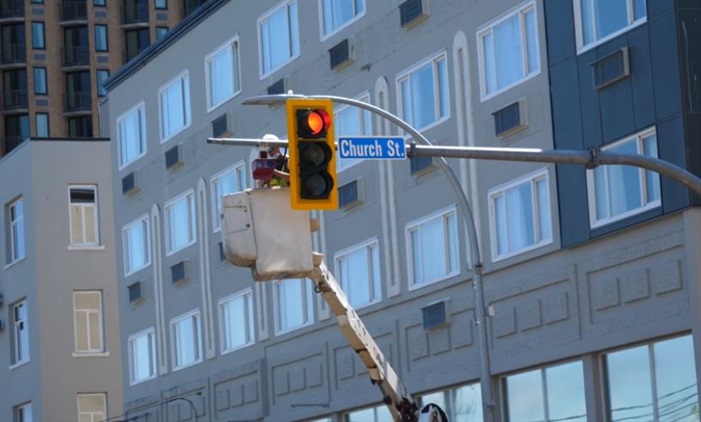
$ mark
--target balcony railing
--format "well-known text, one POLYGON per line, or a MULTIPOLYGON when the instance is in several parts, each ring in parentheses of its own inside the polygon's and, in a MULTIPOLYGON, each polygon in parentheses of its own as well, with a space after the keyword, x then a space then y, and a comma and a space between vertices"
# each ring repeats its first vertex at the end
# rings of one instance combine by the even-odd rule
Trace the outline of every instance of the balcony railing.
POLYGON ((0 19, 19 18, 24 17, 24 0, 2 0, 0 3, 0 19))
POLYGON ((125 25, 140 23, 149 23, 149 10, 148 3, 142 3, 140 2, 129 7, 123 8, 122 23, 125 25))
POLYGON ((6 110, 23 109, 28 107, 28 92, 26 89, 22 89, 18 90, 16 89, 14 90, 5 90, 3 93, 3 109, 6 110))
POLYGON ((3 141, 4 145, 4 154, 7 154, 20 145, 26 138, 19 136, 12 135, 10 136, 5 136, 3 141))
POLYGON ((76 92, 70 92, 65 95, 65 103, 64 108, 65 112, 88 111, 92 110, 91 91, 78 91, 76 92))
POLYGON ((63 67, 80 66, 90 65, 90 51, 88 47, 72 47, 64 50, 63 59, 63 67))
POLYGON ((26 63, 26 44, 10 44, 8 45, 1 45, 1 55, 0 59, 2 64, 7 64, 26 63))
POLYGON ((61 10, 61 21, 63 22, 67 21, 86 20, 88 15, 87 10, 87 4, 85 0, 81 1, 64 1, 61 10))

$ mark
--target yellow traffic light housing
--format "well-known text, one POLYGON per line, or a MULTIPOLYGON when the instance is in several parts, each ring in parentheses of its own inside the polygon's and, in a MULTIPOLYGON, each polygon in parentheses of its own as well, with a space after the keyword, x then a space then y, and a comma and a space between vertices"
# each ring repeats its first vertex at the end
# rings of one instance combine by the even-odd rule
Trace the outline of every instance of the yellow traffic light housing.
POLYGON ((291 208, 298 210, 338 210, 338 197, 333 120, 333 104, 331 100, 300 99, 288 99, 286 103, 286 108, 288 128, 288 140, 291 208))

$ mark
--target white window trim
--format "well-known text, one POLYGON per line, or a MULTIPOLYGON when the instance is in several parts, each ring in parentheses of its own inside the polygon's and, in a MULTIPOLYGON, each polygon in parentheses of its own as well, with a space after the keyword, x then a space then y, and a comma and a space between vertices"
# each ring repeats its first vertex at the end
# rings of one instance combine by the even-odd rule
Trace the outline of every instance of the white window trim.
MULTIPOLYGON (((74 324, 74 342, 75 348, 74 350, 75 354, 84 355, 93 355, 105 353, 104 322, 104 316, 103 295, 101 290, 78 290, 73 292, 73 302, 74 324), (76 294, 80 294, 83 293, 97 293, 99 297, 100 308, 97 310, 99 318, 98 324, 100 344, 98 349, 91 349, 83 351, 78 350, 77 316, 78 310, 76 307, 76 294)), ((88 337, 90 337, 90 333, 88 329, 88 337)), ((79 310, 84 312, 86 310, 79 310)), ((88 326, 89 324, 89 317, 88 319, 88 326)), ((90 310, 94 312, 94 309, 90 310)))
POLYGON ((350 26, 359 20, 366 15, 367 11, 367 1, 363 0, 364 6, 363 11, 357 14, 352 18, 328 33, 324 33, 325 24, 324 17, 323 0, 318 0, 319 19, 320 39, 322 42, 330 38, 334 35, 340 32, 344 29, 350 26))
POLYGON ((151 242, 152 242, 150 230, 150 220, 148 214, 145 214, 126 224, 122 229, 122 233, 123 255, 125 276, 128 276, 144 269, 150 266, 152 258, 151 247, 151 242), (128 244, 124 241, 126 232, 137 224, 140 224, 144 221, 146 221, 145 234, 147 240, 146 243, 146 250, 147 260, 143 266, 129 271, 127 270, 128 254, 127 252, 128 248, 128 244))
POLYGON ((30 347, 31 343, 31 338, 29 338, 29 325, 28 321, 29 317, 28 302, 26 298, 11 305, 10 309, 11 315, 10 321, 13 326, 11 332, 15 344, 14 345, 15 350, 12 350, 10 356, 10 362, 12 362, 12 358, 17 356, 17 345, 19 338, 16 326, 17 321, 15 319, 15 308, 21 305, 24 305, 27 316, 27 318, 23 320, 24 326, 23 331, 27 331, 28 341, 25 353, 27 354, 20 360, 18 360, 10 365, 9 369, 11 370, 27 364, 31 361, 30 347))
MULTIPOLYGON (((480 91, 480 102, 484 102, 493 98, 541 74, 542 70, 541 59, 542 54, 540 40, 540 33, 541 29, 539 25, 538 14, 538 8, 535 1, 530 1, 526 3, 518 5, 495 19, 479 27, 476 34, 477 42, 478 73, 479 77, 480 91), (482 39, 486 32, 490 32, 494 27, 518 14, 524 14, 532 8, 533 9, 538 39, 535 40, 538 50, 538 69, 531 74, 528 74, 527 69, 524 69, 524 77, 508 85, 498 89, 491 93, 487 93, 487 84, 486 65, 484 47, 482 39)), ((525 24, 521 29, 521 36, 524 43, 523 53, 527 58, 528 51, 525 24)))
POLYGON ((196 243, 197 239, 196 212, 195 196, 194 189, 188 189, 188 190, 167 201, 164 205, 165 238, 166 256, 172 255, 196 243), (191 199, 189 209, 193 235, 192 240, 178 249, 170 250, 170 221, 169 210, 170 206, 182 199, 186 198, 190 195, 191 199))
MULTIPOLYGON (((594 176, 594 170, 587 170, 586 174, 587 180, 587 193, 590 229, 596 229, 641 213, 657 208, 661 206, 661 198, 648 203, 641 207, 601 220, 596 220, 596 194, 594 176)), ((636 142, 652 135, 657 136, 656 128, 652 127, 625 137, 609 144, 601 149, 605 151, 632 140, 636 142)), ((652 171, 637 167, 640 176, 639 181, 644 185, 645 171, 652 171)), ((641 193, 646 191, 641 184, 641 193)), ((659 141, 657 140, 658 155, 659 153, 659 141)), ((644 155, 641 150, 640 155, 644 155)))
POLYGON ((25 259, 26 257, 26 249, 27 245, 26 240, 26 236, 24 220, 26 207, 25 206, 24 198, 20 196, 8 204, 7 208, 8 212, 8 234, 10 238, 9 256, 10 260, 4 268, 6 269, 15 264, 25 259), (25 240, 24 245, 24 249, 20 255, 19 251, 14 251, 14 245, 15 241, 13 231, 13 226, 20 220, 22 221, 22 234, 25 240), (10 220, 9 221, 10 209, 17 206, 22 201, 22 212, 21 219, 10 220))
POLYGON ((241 69, 239 36, 235 35, 210 53, 205 58, 205 86, 207 106, 207 113, 211 112, 242 93, 241 69), (215 55, 228 48, 230 48, 236 43, 237 48, 234 54, 236 63, 239 67, 237 75, 238 77, 238 90, 234 90, 231 96, 222 100, 222 101, 213 105, 210 96, 211 81, 209 75, 209 65, 215 55))
MULTIPOLYGON (((14 407, 13 412, 14 413, 16 412, 16 414, 13 414, 13 418, 18 416, 20 412, 20 411, 24 410, 23 414, 24 412, 26 415, 26 409, 29 409, 33 420, 33 412, 32 403, 33 402, 30 401, 23 403, 14 407)), ((21 422, 29 422, 23 419, 21 422)))
POLYGON ((118 148, 118 170, 122 170, 146 155, 148 149, 147 148, 146 121, 145 102, 141 101, 123 113, 117 118, 117 127, 116 129, 118 141, 117 150, 118 148), (139 111, 141 108, 143 115, 143 121, 144 127, 140 128, 143 136, 144 134, 143 145, 143 152, 133 158, 129 161, 122 163, 123 160, 121 154, 122 147, 121 146, 122 140, 120 134, 120 124, 127 117, 135 112, 139 111))
MULTIPOLYGON (((236 163, 213 175, 210 179, 210 183, 212 218, 212 232, 216 233, 221 231, 221 224, 216 225, 220 218, 217 203, 215 184, 216 181, 220 180, 222 176, 232 171, 235 172, 242 168, 244 176, 246 176, 246 165, 245 160, 241 160, 236 163)), ((239 182, 245 191, 247 184, 247 179, 239 182)))
MULTIPOLYGON (((368 248, 373 247, 378 248, 378 255, 379 253, 379 237, 374 237, 367 240, 348 247, 338 251, 334 254, 334 266, 335 274, 341 274, 339 264, 339 260, 345 257, 349 254, 363 249, 367 250, 368 248)), ((379 286, 380 290, 374 293, 375 298, 366 304, 355 306, 356 309, 360 309, 382 302, 382 278, 381 280, 382 269, 381 258, 377 264, 381 267, 377 270, 380 274, 379 286)), ((372 284, 372 278, 373 274, 372 267, 371 267, 367 269, 371 284, 372 284)), ((342 280, 338 280, 339 284, 343 286, 342 280)), ((372 266, 372 262, 369 263, 372 266)), ((352 280, 348 281, 352 283, 352 280)))
POLYGON ((69 222, 69 229, 72 229, 73 223, 72 211, 71 192, 74 189, 91 189, 94 193, 94 219, 95 243, 73 243, 73 239, 71 239, 72 233, 69 231, 69 247, 73 247, 75 249, 94 249, 100 247, 99 216, 99 207, 98 202, 99 202, 97 185, 78 184, 80 185, 69 185, 68 188, 69 222))
MULTIPOLYGON (((518 178, 492 188, 488 190, 490 238, 492 258, 492 262, 498 262, 542 247, 553 243, 552 212, 552 207, 550 191, 550 176, 547 168, 543 168, 524 175, 518 178), (500 255, 498 254, 497 239, 497 225, 493 199, 494 195, 503 193, 512 188, 519 185, 530 182, 533 189, 533 181, 544 177, 548 190, 548 204, 550 207, 550 229, 551 235, 549 239, 545 240, 541 240, 533 244, 518 250, 500 255)), ((538 204, 534 202, 534 216, 538 221, 538 204)))
MULTIPOLYGON (((581 0, 573 0, 573 6, 576 42, 578 55, 583 53, 609 41, 647 22, 647 12, 645 17, 639 19, 632 22, 626 26, 602 38, 590 43, 591 44, 584 45, 584 40, 582 20, 581 9, 581 0)), ((634 13, 632 9, 632 0, 627 0, 628 15, 634 17, 634 13)), ((646 1, 646 8, 647 6, 647 0, 646 1)))
POLYGON ((77 414, 80 420, 81 413, 90 415, 91 420, 94 415, 92 412, 81 412, 80 403, 80 397, 91 396, 99 396, 103 398, 103 411, 101 412, 103 416, 101 420, 107 418, 107 393, 78 393, 76 396, 76 409, 78 410, 77 414))
POLYGON ((409 291, 417 290, 436 283, 455 277, 461 273, 461 259, 459 239, 460 228, 457 210, 455 205, 451 205, 409 222, 405 226, 405 245, 407 260, 407 272, 409 287, 409 291), (411 244, 411 230, 415 227, 417 227, 424 223, 436 218, 441 218, 452 212, 456 219, 456 225, 458 232, 458 241, 456 245, 456 255, 458 259, 456 263, 456 268, 445 275, 431 280, 427 280, 423 283, 417 284, 413 282, 414 278, 413 259, 411 244))
POLYGON ((155 328, 150 327, 129 336, 127 340, 127 344, 129 379, 129 385, 132 386, 157 378, 156 343, 155 328), (138 380, 133 380, 134 366, 132 349, 132 341, 143 336, 148 336, 152 334, 152 344, 151 357, 154 367, 152 369, 153 374, 149 377, 138 380))
MULTIPOLYGON (((293 53, 288 60, 282 63, 278 67, 272 68, 268 72, 264 72, 262 42, 260 30, 261 28, 261 23, 278 10, 283 7, 287 8, 292 3, 297 3, 297 15, 299 21, 299 3, 295 0, 283 0, 269 9, 257 19, 256 29, 258 42, 259 72, 259 78, 261 81, 275 73, 299 57, 300 57, 299 32, 299 22, 297 22, 297 28, 298 32, 297 36, 298 44, 296 50, 297 50, 296 54, 293 53)), ((287 9, 286 13, 289 20, 289 12, 287 9)), ((288 30, 292 30, 291 26, 288 30)))
MULTIPOLYGON (((187 78, 188 91, 190 91, 190 86, 189 71, 186 69, 159 87, 158 92, 158 121, 161 145, 172 139, 190 127, 192 123, 192 104, 189 105, 190 111, 190 116, 185 116, 186 120, 185 125, 175 132, 173 132, 167 139, 164 135, 162 108, 162 93, 165 91, 177 82, 182 83, 183 79, 187 78)), ((186 100, 183 89, 183 101, 186 100)), ((190 95, 190 101, 191 99, 191 93, 190 95)))
MULTIPOLYGON (((443 49, 415 63, 398 73, 395 79, 395 86, 397 98, 397 109, 402 119, 406 120, 407 116, 403 116, 403 109, 404 99, 401 93, 401 82, 409 77, 410 74, 429 63, 433 64, 438 59, 442 56, 445 60, 446 72, 446 76, 447 80, 445 82, 448 87, 448 97, 446 100, 448 105, 445 117, 440 117, 435 121, 423 127, 416 127, 417 130, 421 132, 429 130, 450 119, 451 115, 451 105, 450 88, 449 83, 450 81, 448 57, 446 49, 443 49)), ((434 88, 433 92, 435 97, 436 92, 440 92, 440 87, 437 80, 434 78, 434 88)), ((405 139, 413 137, 401 129, 400 132, 405 139)), ((441 107, 438 102, 435 107, 441 107)))
MULTIPOLYGON (((339 173, 344 171, 357 165, 366 160, 364 159, 347 159, 349 164, 344 167, 337 170, 339 173)), ((364 102, 371 105, 370 91, 365 91, 353 99, 364 102)), ((352 106, 349 105, 343 105, 334 110, 334 119, 336 114, 345 110, 352 106)), ((355 107, 354 109, 361 113, 362 113, 366 110, 355 107)), ((372 130, 374 125, 372 121, 374 115, 371 115, 371 120, 370 125, 372 130)), ((339 136, 345 136, 344 134, 339 136)))
POLYGON ((199 309, 195 309, 184 314, 182 314, 170 320, 171 347, 172 353, 173 372, 181 370, 198 364, 202 362, 202 336, 201 317, 199 309), (177 353, 178 351, 175 342, 175 325, 182 321, 195 317, 196 321, 197 329, 197 337, 196 342, 194 345, 197 350, 198 358, 192 362, 180 366, 176 366, 177 358, 177 353))
MULTIPOLYGON (((309 309, 308 316, 309 316, 308 320, 301 325, 283 330, 280 328, 279 301, 277 290, 277 284, 286 282, 286 280, 275 280, 273 283, 273 302, 275 334, 279 336, 296 331, 314 324, 314 302, 312 296, 312 303, 306 304, 307 306, 303 308, 306 318, 307 314, 307 309, 309 309)), ((300 280, 303 284, 308 282, 311 283, 311 280, 303 278, 301 279, 294 279, 296 280, 300 280)), ((304 296, 306 299, 306 292, 304 296)))
POLYGON ((254 319, 255 317, 253 307, 253 293, 251 288, 244 290, 222 298, 218 301, 218 305, 221 346, 221 356, 250 346, 255 344, 255 334, 254 319), (247 343, 227 349, 224 339, 226 338, 226 325, 223 318, 223 314, 222 310, 224 305, 233 300, 248 296, 249 304, 249 315, 245 315, 248 320, 246 322, 251 330, 250 339, 247 343))

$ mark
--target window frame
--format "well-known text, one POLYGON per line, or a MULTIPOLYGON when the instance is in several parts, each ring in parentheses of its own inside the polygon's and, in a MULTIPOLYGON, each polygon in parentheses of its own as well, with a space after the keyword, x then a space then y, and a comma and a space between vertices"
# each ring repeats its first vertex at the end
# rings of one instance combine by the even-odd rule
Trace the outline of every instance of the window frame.
POLYGON ((291 279, 275 280, 273 283, 273 294, 275 330, 275 335, 279 336, 313 325, 315 320, 314 317, 314 299, 306 283, 311 283, 311 281, 302 277, 301 279, 291 279), (291 280, 295 280, 299 281, 303 289, 302 294, 305 303, 303 303, 303 321, 301 325, 289 327, 289 326, 282 328, 281 323, 282 316, 280 310, 280 296, 278 292, 278 286, 282 283, 291 280))
POLYGON ((242 90, 241 66, 240 53, 240 43, 239 36, 235 35, 212 51, 205 56, 205 81, 207 113, 211 112, 232 99, 241 94, 242 90), (214 84, 210 77, 210 66, 216 56, 230 47, 232 50, 232 55, 233 61, 232 66, 233 74, 229 76, 234 80, 232 94, 215 104, 212 100, 211 95, 211 91, 214 84), (234 69, 235 67, 239 70, 234 69))
MULTIPOLYGON (((359 113, 362 133, 358 136, 372 136, 373 124, 373 116, 369 111, 348 105, 342 105, 335 109, 334 110, 334 128, 338 128, 338 114, 343 112, 354 111, 359 113), (369 117, 369 133, 365 133, 365 117, 369 117)), ((364 159, 358 159, 340 158, 340 151, 336 151, 337 172, 340 172, 352 167, 364 161, 364 159)), ((368 90, 353 98, 356 100, 371 104, 370 92, 368 90)), ((335 135, 337 140, 339 137, 354 136, 349 134, 340 134, 336 131, 335 135)))
MULTIPOLYGON (((359 20, 367 14, 367 4, 366 0, 354 0, 352 3, 354 10, 355 8, 356 1, 363 4, 363 8, 362 12, 354 11, 354 15, 353 17, 327 32, 326 32, 326 18, 324 6, 326 0, 318 0, 319 19, 320 35, 320 40, 323 42, 359 20)), ((335 0, 328 0, 330 4, 334 4, 335 0)))
POLYGON ((166 256, 172 255, 196 243, 197 239, 196 212, 195 195, 194 189, 188 189, 169 200, 164 204, 163 209, 165 228, 165 236, 166 256), (190 225, 187 235, 189 239, 187 243, 179 247, 171 247, 172 236, 170 224, 171 217, 170 212, 172 206, 181 200, 185 200, 188 214, 188 221, 190 225))
MULTIPOLYGON (((430 63, 432 68, 434 105, 434 117, 437 117, 434 121, 422 127, 416 127, 417 130, 421 132, 431 129, 449 120, 451 116, 451 100, 449 83, 450 79, 448 68, 449 67, 447 49, 442 49, 416 62, 409 67, 399 72, 395 78, 395 84, 397 105, 397 109, 401 118, 413 126, 416 126, 416 116, 404 116, 404 104, 406 100, 403 98, 402 89, 402 81, 409 80, 412 74, 430 63), (446 96, 445 101, 447 106, 444 117, 440 115, 442 102, 441 89, 444 84, 446 88, 446 96), (445 61, 444 67, 446 80, 441 84, 440 79, 435 76, 440 76, 437 63, 441 60, 445 61)), ((401 131, 405 137, 410 137, 402 129, 401 131)))
POLYGON ((24 218, 25 210, 23 197, 21 196, 8 203, 6 210, 7 214, 8 236, 8 241, 9 243, 7 253, 8 262, 6 268, 26 258, 26 244, 24 218), (17 216, 17 205, 21 203, 21 215, 17 216), (13 212, 16 218, 12 219, 13 212))
POLYGON ((109 42, 108 25, 102 24, 94 24, 94 35, 95 39, 94 46, 96 52, 109 52, 109 42), (98 28, 104 31, 104 49, 99 47, 98 38, 98 28))
POLYGON ((29 321, 28 301, 26 297, 11 305, 10 313, 10 321, 12 325, 11 330, 11 339, 12 343, 10 357, 10 370, 31 362, 31 344, 28 319, 29 321), (17 316, 20 312, 16 310, 21 307, 24 309, 25 315, 23 319, 18 319, 17 316))
POLYGON ((111 72, 107 69, 101 69, 97 68, 95 72, 96 80, 96 92, 99 98, 103 98, 107 96, 107 90, 103 87, 101 82, 109 78, 111 72), (100 75, 106 75, 102 81, 100 75))
POLYGON ((78 420, 79 422, 81 419, 81 414, 87 415, 91 420, 96 421, 102 421, 106 420, 107 416, 107 393, 80 393, 76 395, 77 412, 78 420), (102 399, 102 411, 97 414, 101 414, 96 420, 95 418, 97 415, 93 412, 81 412, 81 408, 80 404, 81 402, 80 398, 89 396, 100 396, 102 399))
POLYGON ((170 320, 170 326, 172 358, 172 371, 175 372, 201 363, 203 359, 202 346, 202 336, 201 317, 199 308, 198 308, 175 317, 170 320), (184 363, 178 363, 178 358, 179 350, 177 346, 176 326, 181 323, 188 320, 194 320, 193 325, 196 329, 196 333, 194 333, 197 338, 192 342, 194 347, 193 351, 196 357, 194 361, 183 364, 184 363))
MULTIPOLYGON (((374 237, 340 250, 335 253, 333 258, 335 274, 338 274, 338 281, 343 291, 349 292, 348 284, 352 280, 345 280, 341 270, 341 261, 351 254, 360 251, 364 250, 368 256, 369 267, 364 270, 368 273, 368 288, 371 299, 369 302, 361 304, 353 304, 354 309, 361 309, 381 302, 383 298, 382 293, 382 265, 380 257, 379 238, 374 237), (373 254, 372 249, 377 249, 378 259, 376 263, 372 260, 373 254), (376 272, 378 276, 378 280, 373 279, 376 272), (377 269, 373 268, 376 264, 377 269)), ((352 299, 345 293, 350 303, 352 299)))
POLYGON ((192 123, 192 109, 190 87, 189 70, 186 69, 159 87, 158 92, 159 127, 160 139, 161 144, 165 143, 184 131, 190 127, 192 123), (163 97, 164 93, 170 89, 174 84, 180 84, 181 92, 180 90, 181 104, 183 107, 183 125, 176 129, 171 133, 166 134, 165 123, 165 117, 163 110, 164 104, 163 97))
MULTIPOLYGON (((647 10, 648 0, 645 0, 646 13, 644 17, 636 20, 634 13, 634 0, 626 0, 626 9, 628 21, 627 25, 617 30, 606 36, 586 44, 584 42, 584 24, 581 10, 582 0, 573 0, 573 9, 576 45, 578 55, 583 53, 609 41, 647 22, 647 10)), ((596 13, 594 8, 592 16, 596 13)))
MULTIPOLYGON (((595 169, 586 169, 587 197, 590 229, 597 229, 642 213, 658 208, 662 206, 662 192, 661 179, 658 173, 638 167, 637 167, 642 207, 632 209, 620 214, 597 220, 597 194, 594 175, 597 170, 607 171, 606 166, 601 166, 595 169), (657 178, 657 182, 660 188, 660 197, 654 201, 648 203, 646 197, 649 187, 646 180, 646 172, 652 172, 657 178)), ((656 155, 655 158, 659 158, 659 140, 657 135, 656 127, 654 126, 629 135, 608 144, 601 148, 604 151, 612 149, 631 141, 635 142, 638 154, 644 156, 644 139, 654 136, 655 140, 656 155)), ((610 196, 607 185, 606 195, 607 203, 610 196)), ((608 171, 605 176, 608 182, 608 171)))
MULTIPOLYGON (((408 222, 405 226, 405 247, 407 259, 407 275, 409 286, 409 291, 416 290, 458 276, 462 270, 459 234, 459 227, 457 208, 454 204, 408 222), (449 227, 447 223, 447 218, 452 214, 456 222, 456 237, 455 254, 457 261, 455 262, 456 268, 449 271, 445 274, 436 278, 425 280, 419 283, 415 283, 414 264, 414 257, 412 251, 412 241, 411 236, 414 229, 435 219, 443 219, 444 223, 443 225, 444 237, 443 241, 448 243, 448 249, 450 246, 450 238, 449 227)), ((450 250, 448 250, 447 259, 450 260, 450 250)))
MULTIPOLYGON (((99 200, 98 196, 97 185, 84 185, 68 185, 68 192, 69 216, 69 245, 73 248, 93 248, 100 245, 99 214, 99 200), (74 189, 87 190, 92 190, 94 195, 93 210, 94 231, 95 235, 95 242, 76 242, 73 238, 73 214, 72 209, 74 205, 71 198, 71 194, 74 189)), ((85 239, 85 216, 87 207, 80 203, 79 205, 83 219, 83 236, 85 239)))
POLYGON ((157 368, 156 339, 154 327, 149 327, 127 337, 128 352, 129 385, 132 386, 156 378, 158 374, 157 368), (134 377, 134 370, 135 366, 134 357, 135 356, 133 347, 134 341, 144 336, 147 336, 147 341, 150 348, 150 354, 149 369, 152 374, 148 377, 137 380, 134 377))
MULTIPOLYGON (((550 173, 547 167, 543 167, 502 184, 494 187, 488 190, 489 221, 492 262, 498 262, 548 245, 553 243, 553 229, 552 206, 550 191, 550 173), (498 247, 498 231, 499 227, 496 216, 496 211, 495 198, 500 195, 506 200, 506 192, 527 183, 530 184, 533 209, 533 224, 534 238, 538 239, 535 243, 514 251, 499 254, 498 247), (550 228, 550 235, 549 239, 542 238, 542 228, 539 223, 540 216, 539 211, 537 184, 538 180, 544 180, 546 184, 546 191, 548 195, 548 209, 550 228)), ((507 241, 510 240, 508 231, 507 234, 507 241)))
MULTIPOLYGON (((540 41, 540 33, 541 29, 538 25, 538 19, 539 15, 537 6, 535 1, 531 0, 513 8, 489 22, 479 27, 476 32, 477 46, 478 72, 480 89, 480 101, 484 102, 501 94, 539 75, 542 71, 541 60, 542 62, 542 55, 540 41), (511 83, 500 88, 496 87, 493 92, 487 92, 487 75, 485 51, 484 46, 484 37, 488 34, 492 34, 495 27, 507 21, 517 15, 519 16, 519 23, 522 46, 522 55, 521 62, 523 73, 523 77, 511 83), (536 34, 535 46, 537 50, 537 57, 534 64, 538 68, 531 73, 528 73, 529 60, 528 55, 528 40, 525 19, 525 14, 532 10, 534 15, 536 34)), ((496 52, 496 46, 492 49, 496 52)), ((497 65, 495 62, 495 70, 497 65)))
POLYGON ((16 422, 33 422, 33 412, 32 403, 33 402, 29 401, 18 405, 14 407, 14 412, 13 418, 15 418, 16 422), (27 418, 27 410, 29 410, 29 418, 27 418))
POLYGON ((151 264, 151 242, 152 242, 150 230, 150 220, 148 214, 144 214, 124 225, 122 229, 122 233, 123 253, 125 277, 133 274, 150 266, 151 264), (144 224, 145 256, 145 261, 143 266, 136 268, 129 268, 128 259, 129 261, 129 245, 126 241, 126 235, 129 230, 140 224, 144 224))
POLYGON ((252 289, 248 288, 225 297, 221 298, 218 302, 217 308, 219 315, 219 320, 221 344, 221 355, 223 355, 242 349, 254 344, 256 340, 255 331, 255 322, 253 294, 252 289), (224 308, 231 303, 241 297, 244 302, 244 320, 241 326, 247 331, 245 337, 248 339, 242 344, 230 347, 228 347, 226 340, 231 327, 229 323, 225 318, 224 308))
POLYGON ((31 21, 31 33, 32 37, 31 42, 32 49, 39 50, 46 50, 46 42, 45 21, 31 21), (38 41, 35 35, 35 27, 41 29, 41 37, 38 41))
POLYGON ((156 42, 160 40, 166 36, 170 31, 170 27, 166 26, 159 25, 155 27, 156 42), (162 32, 161 36, 158 34, 162 32))
POLYGON ((105 352, 104 323, 104 315, 103 296, 101 290, 78 290, 73 292, 74 336, 74 343, 75 347, 74 352, 81 355, 99 354, 105 352), (97 294, 99 303, 99 309, 78 309, 77 307, 76 300, 77 296, 83 294, 97 294), (78 325, 79 313, 85 313, 86 330, 88 345, 88 349, 84 350, 80 350, 78 343, 78 325), (90 348, 91 330, 90 315, 96 313, 98 316, 98 328, 99 347, 95 348, 90 348))
POLYGON ((50 125, 49 120, 50 118, 49 113, 42 112, 39 112, 35 113, 35 129, 37 136, 41 138, 46 137, 50 137, 50 125), (39 117, 41 116, 46 119, 46 135, 41 135, 39 132, 39 117))
POLYGON ((154 3, 154 9, 157 10, 167 10, 168 8, 168 2, 167 0, 163 0, 163 5, 161 6, 159 6, 159 0, 155 0, 154 3))
POLYGON ((211 199, 212 221, 212 232, 216 233, 221 230, 220 213, 221 212, 220 208, 219 199, 222 196, 217 194, 218 188, 218 184, 224 176, 232 172, 236 173, 239 184, 239 186, 243 189, 225 193, 231 193, 240 192, 246 189, 247 185, 246 163, 244 159, 213 175, 210 179, 211 199), (243 181, 238 175, 243 175, 243 181))
POLYGON ((262 80, 278 71, 300 56, 299 23, 299 13, 297 0, 282 0, 276 4, 258 17, 256 27, 258 44, 259 72, 259 79, 262 80), (263 46, 262 25, 265 22, 280 9, 284 8, 288 27, 287 28, 290 43, 288 46, 288 59, 274 67, 271 65, 270 69, 266 70, 265 66, 263 46), (295 36, 292 36, 292 17, 290 11, 292 4, 295 8, 294 18, 296 18, 295 26, 296 32, 295 36))
POLYGON ((34 91, 33 89, 35 95, 41 95, 43 96, 48 95, 48 77, 47 68, 42 66, 33 66, 34 91), (41 85, 37 83, 37 72, 43 73, 42 80, 43 78, 43 91, 37 89, 41 85))
POLYGON ((118 169, 121 171, 142 157, 146 155, 147 151, 146 115, 145 103, 143 100, 138 103, 119 116, 116 121, 117 126, 116 130, 118 139, 118 155, 119 165, 118 169), (123 152, 126 148, 123 147, 125 141, 121 133, 122 123, 134 113, 138 115, 140 139, 138 141, 138 145, 141 152, 127 160, 124 156, 123 152))

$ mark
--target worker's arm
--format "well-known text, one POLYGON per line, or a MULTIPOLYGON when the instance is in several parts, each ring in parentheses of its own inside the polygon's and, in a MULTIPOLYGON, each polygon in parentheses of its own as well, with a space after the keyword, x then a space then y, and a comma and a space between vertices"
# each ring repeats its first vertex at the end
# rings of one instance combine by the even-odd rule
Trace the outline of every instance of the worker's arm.
POLYGON ((289 173, 281 171, 281 170, 274 169, 273 172, 273 174, 274 176, 286 181, 289 182, 290 178, 290 177, 289 173))

